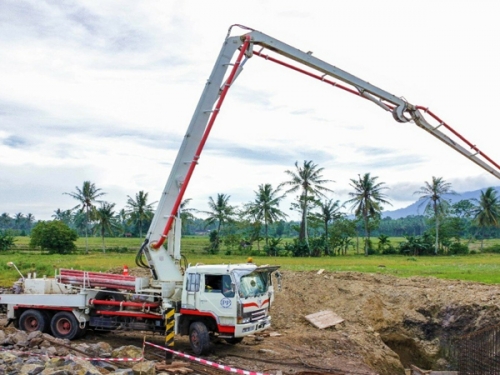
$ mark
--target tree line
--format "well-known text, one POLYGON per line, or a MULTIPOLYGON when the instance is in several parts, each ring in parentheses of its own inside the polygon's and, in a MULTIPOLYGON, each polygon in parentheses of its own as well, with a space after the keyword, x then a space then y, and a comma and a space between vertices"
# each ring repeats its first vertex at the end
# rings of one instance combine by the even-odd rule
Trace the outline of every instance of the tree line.
MULTIPOLYGON (((228 253, 234 252, 253 251, 270 255, 316 256, 346 254, 349 248, 361 249, 365 255, 376 253, 410 253, 414 254, 466 252, 463 240, 498 236, 500 204, 495 188, 487 188, 477 200, 463 200, 453 205, 445 197, 454 193, 450 184, 441 177, 434 177, 415 192, 424 208, 424 215, 412 216, 402 219, 381 218, 384 206, 391 205, 385 191, 389 187, 368 172, 350 180, 351 190, 348 201, 342 202, 331 198, 335 193, 329 186, 334 181, 323 178, 324 169, 313 162, 306 160, 302 163, 296 162, 293 169, 284 171, 288 179, 275 187, 268 183, 259 184, 253 200, 239 207, 230 204, 230 195, 222 193, 208 199, 208 210, 203 211, 189 207, 190 199, 185 199, 181 204, 178 215, 182 218, 183 234, 208 233, 209 241, 205 250, 211 254, 224 250, 228 253), (279 206, 285 196, 293 196, 290 209, 299 212, 301 220, 297 222, 289 221, 286 212, 279 206), (406 241, 396 250, 390 243, 389 236, 406 236, 406 241), (378 235, 378 241, 375 249, 370 239, 378 235), (283 237, 292 238, 292 243, 283 243, 283 237), (195 214, 202 214, 206 217, 202 220, 195 214)), ((6 213, 0 215, 0 228, 5 239, 7 230, 16 230, 23 234, 31 234, 32 242, 37 246, 44 246, 39 238, 51 226, 67 227, 70 231, 66 236, 69 244, 76 235, 85 236, 88 252, 88 236, 100 236, 105 252, 105 238, 109 236, 132 236, 143 237, 153 218, 155 202, 149 202, 148 192, 140 191, 133 197, 128 196, 126 207, 117 211, 114 204, 104 200, 105 193, 90 181, 84 181, 82 187, 75 187, 75 191, 64 193, 75 199, 78 204, 67 210, 55 209, 52 222, 35 222, 33 215, 16 214, 13 218, 6 213)))

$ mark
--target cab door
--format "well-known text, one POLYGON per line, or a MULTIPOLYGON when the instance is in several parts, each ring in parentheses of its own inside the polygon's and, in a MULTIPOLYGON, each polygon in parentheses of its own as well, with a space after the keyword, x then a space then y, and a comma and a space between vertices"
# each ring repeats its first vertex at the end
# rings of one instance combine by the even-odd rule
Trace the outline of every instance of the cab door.
POLYGON ((198 299, 197 297, 199 293, 201 284, 201 275, 198 273, 187 273, 185 276, 185 288, 183 291, 184 298, 182 298, 183 302, 183 308, 190 309, 199 309, 198 303, 198 299))
POLYGON ((206 274, 202 283, 200 295, 200 310, 203 311, 212 312, 219 317, 234 317, 236 305, 235 307, 234 299, 235 293, 232 284, 231 278, 229 274, 220 275, 214 274, 206 274))

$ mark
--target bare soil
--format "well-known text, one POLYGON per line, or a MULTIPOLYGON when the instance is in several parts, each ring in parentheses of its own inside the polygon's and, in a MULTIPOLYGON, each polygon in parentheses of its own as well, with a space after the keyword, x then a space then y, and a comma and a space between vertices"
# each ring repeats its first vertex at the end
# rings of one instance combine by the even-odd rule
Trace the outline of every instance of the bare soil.
MULTIPOLYGON (((500 286, 460 281, 453 281, 419 277, 401 278, 379 274, 367 274, 347 272, 330 273, 282 271, 282 291, 276 293, 275 303, 272 308, 272 329, 260 335, 248 337, 240 344, 230 345, 223 340, 215 340, 211 354, 207 358, 214 361, 246 370, 273 373, 280 372, 294 374, 404 374, 404 369, 413 364, 423 369, 454 370, 454 342, 462 336, 486 327, 497 325, 500 321, 499 301, 500 297, 500 286), (306 320, 304 316, 329 309, 346 320, 333 327, 318 329, 306 320)), ((116 331, 108 334, 89 332, 81 341, 106 341, 114 347, 129 345, 141 346, 143 339, 162 345, 163 338, 149 333, 116 331)), ((187 337, 176 337, 176 350, 191 354, 187 337)), ((148 346, 145 355, 152 359, 161 360, 165 353, 148 346)), ((192 367, 199 373, 217 373, 192 363, 192 367)))

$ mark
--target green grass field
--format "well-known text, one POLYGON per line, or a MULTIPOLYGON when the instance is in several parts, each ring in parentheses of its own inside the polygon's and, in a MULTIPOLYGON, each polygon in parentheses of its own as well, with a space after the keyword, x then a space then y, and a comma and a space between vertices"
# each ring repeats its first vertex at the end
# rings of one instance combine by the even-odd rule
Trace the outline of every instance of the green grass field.
MULTIPOLYGON (((463 256, 439 256, 411 257, 398 255, 390 256, 375 255, 367 257, 359 254, 351 253, 345 256, 310 258, 276 257, 252 257, 256 264, 278 264, 285 270, 300 271, 308 271, 322 269, 333 272, 342 272, 346 271, 388 274, 401 277, 418 276, 428 276, 446 279, 459 279, 493 284, 500 283, 500 254, 479 254, 463 256)), ((100 238, 89 238, 89 244, 93 251, 88 254, 56 255, 42 254, 38 251, 21 250, 27 247, 29 237, 17 237, 16 244, 20 250, 0 254, 0 286, 9 286, 20 277, 14 268, 7 266, 7 262, 14 262, 23 274, 36 271, 38 276, 44 275, 53 276, 57 268, 69 268, 105 272, 110 269, 126 265, 130 268, 135 267, 135 255, 142 241, 136 238, 114 238, 106 239, 106 247, 124 247, 130 249, 126 253, 102 252, 100 238)), ((187 237, 182 240, 183 253, 191 264, 200 263, 210 264, 221 263, 237 263, 246 262, 248 255, 224 255, 224 250, 217 255, 207 255, 202 250, 208 243, 208 239, 201 237, 187 237)), ((85 248, 85 238, 79 238, 77 245, 80 249, 85 248)), ((492 240, 485 244, 486 247, 499 240, 492 240)), ((397 243, 397 239, 391 239, 391 243, 397 243)))

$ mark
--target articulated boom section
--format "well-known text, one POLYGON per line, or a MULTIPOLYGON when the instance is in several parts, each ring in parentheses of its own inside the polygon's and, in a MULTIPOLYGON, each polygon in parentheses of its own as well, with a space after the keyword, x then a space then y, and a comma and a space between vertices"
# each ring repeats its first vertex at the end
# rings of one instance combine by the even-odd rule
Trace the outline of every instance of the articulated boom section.
POLYGON ((178 281, 182 279, 180 272, 176 270, 180 255, 169 244, 165 252, 162 247, 165 240, 170 238, 175 218, 178 214, 183 196, 208 136, 226 95, 233 82, 241 71, 246 58, 257 56, 286 67, 373 102, 384 110, 391 112, 396 121, 404 123, 412 121, 498 178, 500 178, 500 166, 431 112, 423 107, 410 104, 405 99, 396 96, 317 58, 310 53, 299 50, 260 32, 238 25, 233 25, 229 30, 230 33, 233 26, 237 26, 252 31, 240 36, 228 36, 224 42, 220 53, 196 108, 164 189, 158 208, 141 251, 141 256, 145 254, 148 264, 142 265, 152 269, 153 275, 158 280, 178 281), (424 117, 421 110, 428 114, 438 122, 436 126, 431 125, 424 117), (452 136, 457 137, 456 141, 438 129, 442 126, 450 132, 452 136), (284 56, 288 61, 279 60, 275 56, 284 56), (350 85, 345 87, 342 83, 350 85))
POLYGON ((258 45, 275 53, 286 57, 312 69, 320 74, 305 70, 289 63, 276 59, 260 50, 254 52, 257 56, 289 68, 361 97, 370 100, 385 110, 390 111, 397 122, 404 122, 414 121, 419 126, 487 171, 500 179, 500 166, 484 153, 428 109, 422 106, 414 105, 348 73, 314 57, 309 53, 303 52, 258 32, 250 32, 252 45, 258 45), (436 121, 436 125, 431 125, 421 112, 422 110, 436 121), (351 87, 342 86, 338 81, 328 80, 328 76, 350 85, 351 87), (438 129, 442 127, 450 132, 450 137, 438 129))

